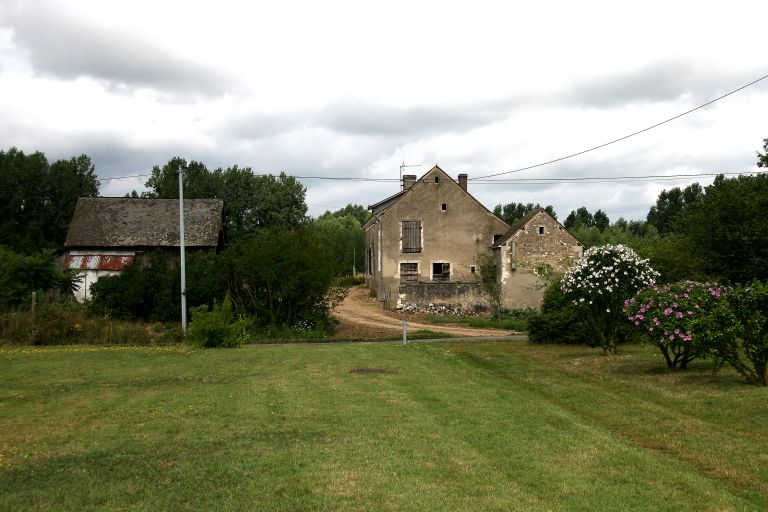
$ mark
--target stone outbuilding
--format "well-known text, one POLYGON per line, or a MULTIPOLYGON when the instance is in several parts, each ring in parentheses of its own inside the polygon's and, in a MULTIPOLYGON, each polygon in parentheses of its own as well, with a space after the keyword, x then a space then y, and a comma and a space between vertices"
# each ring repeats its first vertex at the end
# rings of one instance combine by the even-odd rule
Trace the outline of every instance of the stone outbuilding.
POLYGON ((544 209, 540 208, 530 212, 517 221, 491 248, 495 260, 499 265, 499 273, 502 284, 504 306, 512 308, 523 308, 527 307, 538 308, 543 297, 542 274, 546 272, 564 273, 575 261, 581 258, 584 245, 544 209))
MULTIPOLYGON (((179 213, 179 199, 116 198, 97 197, 78 199, 65 243, 63 265, 66 270, 78 270, 82 280, 75 296, 80 301, 90 298, 90 286, 102 276, 115 275, 142 258, 147 251, 165 251, 170 259, 178 259, 180 250, 179 213)), ((185 247, 189 250, 220 250, 223 246, 223 199, 184 199, 185 247)))

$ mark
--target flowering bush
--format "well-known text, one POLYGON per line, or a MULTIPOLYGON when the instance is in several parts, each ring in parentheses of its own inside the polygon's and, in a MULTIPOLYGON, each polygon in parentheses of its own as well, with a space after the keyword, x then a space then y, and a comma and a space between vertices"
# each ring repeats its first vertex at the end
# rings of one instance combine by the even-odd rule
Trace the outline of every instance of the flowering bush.
POLYGON ((690 361, 706 352, 706 336, 697 336, 696 326, 718 300, 723 296, 723 292, 716 284, 685 281, 661 286, 650 286, 637 292, 636 296, 625 301, 624 310, 632 323, 645 331, 645 338, 655 342, 664 356, 668 367, 684 369, 690 361))
POLYGON ((584 321, 606 353, 615 353, 615 343, 618 330, 625 320, 623 310, 624 300, 635 294, 636 290, 653 284, 659 274, 650 267, 647 260, 641 258, 631 249, 623 245, 606 245, 591 248, 584 253, 583 258, 566 272, 561 281, 561 286, 568 299, 584 311, 584 321))

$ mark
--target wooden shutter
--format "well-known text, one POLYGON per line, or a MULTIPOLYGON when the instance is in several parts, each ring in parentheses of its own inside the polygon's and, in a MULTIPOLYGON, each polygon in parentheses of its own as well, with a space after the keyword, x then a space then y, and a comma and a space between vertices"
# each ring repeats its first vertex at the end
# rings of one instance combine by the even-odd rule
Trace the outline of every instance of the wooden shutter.
POLYGON ((421 220, 404 220, 402 223, 402 253, 417 253, 421 252, 421 220))
POLYGON ((405 284, 418 283, 418 263, 406 263, 402 262, 404 263, 400 263, 400 283, 405 284))

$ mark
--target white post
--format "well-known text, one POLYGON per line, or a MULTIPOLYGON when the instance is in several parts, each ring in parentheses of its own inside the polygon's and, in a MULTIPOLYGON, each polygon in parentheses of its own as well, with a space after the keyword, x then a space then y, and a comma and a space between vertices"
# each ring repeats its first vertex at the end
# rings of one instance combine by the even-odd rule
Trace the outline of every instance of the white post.
POLYGON ((179 180, 179 222, 180 236, 179 240, 180 246, 181 285, 181 314, 182 330, 185 336, 187 333, 187 315, 185 290, 186 286, 185 265, 185 238, 183 196, 183 172, 180 164, 179 166, 178 172, 179 180))
POLYGON ((407 345, 407 324, 405 319, 403 319, 402 322, 402 335, 403 345, 407 345))
POLYGON ((353 260, 352 271, 353 269, 352 276, 355 277, 356 275, 356 269, 355 265, 356 261, 356 246, 353 246, 353 260))

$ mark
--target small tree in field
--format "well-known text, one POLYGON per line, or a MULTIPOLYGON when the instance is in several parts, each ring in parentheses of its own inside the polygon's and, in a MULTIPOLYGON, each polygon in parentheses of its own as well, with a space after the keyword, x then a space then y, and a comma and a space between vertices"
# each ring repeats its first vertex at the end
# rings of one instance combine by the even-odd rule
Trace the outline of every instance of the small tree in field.
POLYGON ((568 270, 561 280, 561 286, 567 297, 576 305, 583 310, 583 320, 606 354, 614 354, 616 350, 616 340, 621 324, 626 321, 623 309, 625 299, 632 297, 638 289, 645 287, 654 283, 659 274, 651 268, 647 260, 641 258, 631 249, 623 245, 608 245, 589 249, 584 254, 582 259, 568 270))
POLYGON ((501 309, 503 300, 503 291, 500 277, 499 266, 491 254, 477 254, 475 259, 477 263, 482 285, 493 316, 498 315, 501 309))

